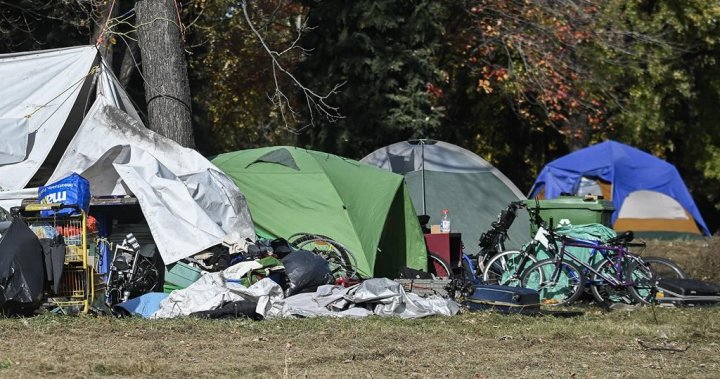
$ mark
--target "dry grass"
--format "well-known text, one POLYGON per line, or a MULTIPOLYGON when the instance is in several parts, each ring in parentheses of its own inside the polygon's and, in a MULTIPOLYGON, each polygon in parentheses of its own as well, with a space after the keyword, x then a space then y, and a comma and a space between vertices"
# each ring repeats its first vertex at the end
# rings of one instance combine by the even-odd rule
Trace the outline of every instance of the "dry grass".
POLYGON ((631 312, 619 311, 608 313, 587 307, 583 316, 566 319, 550 317, 507 316, 489 312, 414 320, 372 318, 364 320, 323 319, 252 321, 214 321, 187 319, 163 321, 147 321, 134 319, 38 317, 33 319, 0 319, 0 377, 230 377, 328 377, 351 376, 376 377, 661 377, 714 377, 720 370, 720 309, 643 309, 631 312), (655 350, 642 347, 646 346, 685 351, 655 350))
MULTIPOLYGON (((646 309, 606 312, 597 308, 585 307, 583 316, 572 318, 509 316, 490 312, 414 320, 375 318, 360 320, 323 319, 250 321, 246 320, 218 321, 187 319, 159 321, 84 317, 41 316, 30 319, 0 319, 0 377, 151 377, 155 378, 198 377, 443 377, 523 377, 536 378, 559 377, 693 377, 700 378, 717 377, 720 370, 720 308, 646 309)), ((670 242, 651 241, 645 255, 665 256, 676 260, 693 277, 719 282, 720 244, 716 242, 670 242)))
POLYGON ((720 283, 720 239, 716 238, 712 240, 688 241, 681 240, 669 241, 663 241, 655 240, 647 241, 648 245, 642 256, 657 256, 669 258, 679 264, 688 274, 692 278, 718 283, 720 283))

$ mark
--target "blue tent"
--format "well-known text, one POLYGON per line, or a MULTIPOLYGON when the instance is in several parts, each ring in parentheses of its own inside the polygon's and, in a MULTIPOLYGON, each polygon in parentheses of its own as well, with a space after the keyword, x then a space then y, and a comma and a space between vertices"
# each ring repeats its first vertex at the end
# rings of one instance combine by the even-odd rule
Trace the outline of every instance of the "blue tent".
POLYGON ((564 193, 577 194, 583 178, 600 179, 612 185, 611 199, 615 207, 615 212, 611 218, 614 225, 617 219, 624 202, 632 193, 659 193, 673 199, 682 206, 687 213, 692 216, 704 234, 711 235, 683 180, 674 165, 633 147, 613 141, 607 141, 577 151, 548 163, 541 171, 530 191, 530 197, 534 197, 542 193, 546 199, 553 199, 564 193))

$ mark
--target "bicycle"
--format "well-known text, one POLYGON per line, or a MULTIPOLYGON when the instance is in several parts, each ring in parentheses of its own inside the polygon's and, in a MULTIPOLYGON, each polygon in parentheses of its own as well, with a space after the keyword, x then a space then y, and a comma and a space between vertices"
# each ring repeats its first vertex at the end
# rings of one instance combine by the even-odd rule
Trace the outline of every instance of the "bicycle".
MULTIPOLYGON (((495 284, 515 286, 520 284, 520 276, 527 267, 537 262, 538 247, 547 239, 548 230, 544 221, 539 215, 539 202, 536 198, 535 209, 525 207, 529 213, 531 222, 535 224, 538 230, 530 243, 526 244, 521 251, 508 251, 497 254, 489 260, 483 273, 483 281, 488 284, 495 284)), ((681 268, 669 259, 657 257, 643 257, 644 262, 661 277, 687 278, 687 276, 681 268)), ((591 245, 596 246, 601 245, 601 241, 582 240, 575 238, 575 240, 584 242, 587 248, 591 245)), ((626 247, 645 247, 645 243, 627 243, 626 247)), ((545 249, 549 259, 553 256, 553 251, 545 249)))
POLYGON ((359 278, 360 274, 357 270, 357 262, 355 257, 350 250, 340 243, 324 235, 309 233, 296 233, 289 237, 287 240, 290 245, 297 249, 301 249, 310 251, 322 257, 327 261, 333 275, 336 279, 343 278, 359 278))
POLYGON ((525 245, 521 251, 513 250, 505 251, 503 244, 501 249, 497 249, 494 255, 484 257, 486 262, 483 267, 482 276, 482 280, 487 284, 512 285, 518 278, 515 273, 521 273, 528 263, 533 264, 538 262, 534 255, 536 248, 545 232, 545 223, 539 215, 539 204, 536 199, 536 206, 534 210, 527 207, 524 201, 514 202, 517 208, 524 208, 529 212, 530 219, 538 228, 538 232, 530 243, 525 245))
POLYGON ((629 252, 628 245, 633 238, 633 232, 626 232, 605 242, 579 240, 556 234, 551 230, 546 235, 548 239, 544 247, 554 251, 554 257, 537 262, 524 270, 520 276, 520 284, 524 287, 538 290, 542 302, 547 305, 571 304, 583 294, 585 287, 589 286, 593 296, 599 303, 604 304, 619 302, 649 304, 653 301, 658 278, 656 274, 640 257, 629 252), (574 247, 591 249, 590 259, 586 262, 567 250, 568 247, 574 247), (596 264, 589 263, 599 255, 600 259, 596 264), (561 249, 557 248, 557 237, 561 242, 561 249))

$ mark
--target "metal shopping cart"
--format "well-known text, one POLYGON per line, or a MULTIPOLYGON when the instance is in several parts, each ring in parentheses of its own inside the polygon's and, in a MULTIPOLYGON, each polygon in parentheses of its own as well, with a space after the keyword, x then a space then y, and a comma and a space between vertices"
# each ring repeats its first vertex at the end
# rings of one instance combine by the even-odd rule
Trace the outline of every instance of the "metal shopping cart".
POLYGON ((88 232, 88 219, 86 213, 76 205, 50 204, 28 204, 21 207, 13 208, 13 216, 22 218, 38 238, 64 242, 65 250, 64 262, 60 279, 60 283, 56 291, 49 291, 46 303, 63 313, 87 313, 92 305, 96 296, 104 290, 104 283, 96 272, 95 265, 88 252, 88 247, 95 243, 94 239, 97 235, 88 232))

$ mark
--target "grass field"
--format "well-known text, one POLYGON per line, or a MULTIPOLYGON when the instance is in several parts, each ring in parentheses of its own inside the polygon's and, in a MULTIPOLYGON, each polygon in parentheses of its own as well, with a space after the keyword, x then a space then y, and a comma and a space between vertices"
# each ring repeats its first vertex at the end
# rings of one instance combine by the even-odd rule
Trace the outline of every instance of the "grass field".
MULTIPOLYGON (((373 318, 362 320, 314 319, 251 321, 246 320, 212 321, 189 319, 151 321, 114 318, 41 316, 27 319, 0 319, 0 377, 312 377, 516 377, 598 377, 684 377, 712 378, 720 376, 720 308, 644 308, 631 311, 606 311, 590 306, 575 309, 585 314, 573 318, 510 316, 490 312, 412 320, 373 318)), ((717 252, 716 243, 688 243, 678 246, 659 242, 651 245, 652 254, 675 257, 693 276, 706 275, 706 279, 717 279, 717 273, 706 268, 718 262, 711 253, 717 252)))

